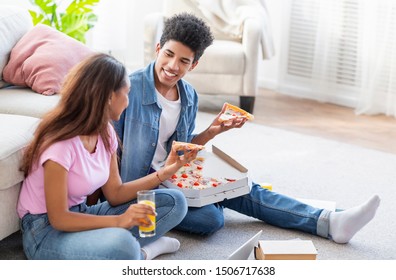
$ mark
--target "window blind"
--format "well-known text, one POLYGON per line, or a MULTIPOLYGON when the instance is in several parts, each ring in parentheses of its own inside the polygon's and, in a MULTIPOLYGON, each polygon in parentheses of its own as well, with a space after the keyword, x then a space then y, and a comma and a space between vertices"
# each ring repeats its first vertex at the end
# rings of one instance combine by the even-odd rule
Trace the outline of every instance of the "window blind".
POLYGON ((301 81, 300 86, 316 84, 319 80, 326 85, 327 95, 331 95, 340 103, 348 104, 355 93, 357 88, 361 86, 361 55, 359 47, 361 30, 360 19, 360 0, 338 0, 328 1, 306 0, 292 0, 291 4, 286 65, 286 76, 292 81, 301 81), (339 98, 335 95, 344 95, 339 98))

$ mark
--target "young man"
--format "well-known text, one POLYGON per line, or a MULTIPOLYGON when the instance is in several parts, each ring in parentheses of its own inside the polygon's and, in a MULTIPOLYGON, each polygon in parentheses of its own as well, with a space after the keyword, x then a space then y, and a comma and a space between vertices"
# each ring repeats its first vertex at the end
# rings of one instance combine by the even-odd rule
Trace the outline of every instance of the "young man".
MULTIPOLYGON (((190 14, 182 13, 166 20, 161 38, 156 48, 157 59, 145 68, 131 74, 130 79, 132 87, 129 96, 130 104, 117 123, 115 123, 116 130, 123 144, 123 152, 121 159, 120 173, 123 181, 132 180, 142 177, 161 167, 167 156, 171 142, 175 140, 204 145, 217 135, 230 129, 243 127, 245 119, 235 119, 231 124, 223 125, 218 119, 225 107, 206 130, 198 134, 193 134, 198 106, 198 96, 194 88, 181 78, 195 68, 203 52, 214 41, 209 27, 202 20, 190 14)), ((331 239, 338 243, 346 243, 364 226, 373 218, 381 200, 375 195, 364 204, 342 212, 332 212, 307 205, 294 199, 262 188, 254 183, 249 194, 199 208, 190 208, 185 218, 175 229, 203 235, 212 234, 224 226, 223 208, 227 207, 243 214, 257 218, 267 223, 284 228, 296 229, 331 239)))

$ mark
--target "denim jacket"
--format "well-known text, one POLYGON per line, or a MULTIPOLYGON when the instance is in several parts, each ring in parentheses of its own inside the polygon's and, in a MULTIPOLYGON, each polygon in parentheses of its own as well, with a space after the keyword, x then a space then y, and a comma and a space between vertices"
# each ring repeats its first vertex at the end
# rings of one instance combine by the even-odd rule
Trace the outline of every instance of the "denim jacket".
MULTIPOLYGON (((129 93, 129 105, 122 114, 119 121, 114 122, 115 129, 122 143, 120 155, 121 159, 120 164, 120 174, 123 182, 134 180, 149 174, 151 163, 153 159, 156 148, 159 135, 159 122, 162 109, 157 99, 154 82, 154 61, 145 68, 137 71, 129 76, 131 83, 131 89, 129 93)), ((179 92, 181 100, 181 108, 180 117, 175 132, 168 141, 167 146, 169 152, 173 140, 186 142, 190 142, 194 136, 193 132, 195 128, 195 120, 198 108, 198 96, 194 88, 188 83, 182 79, 178 81, 179 92)))

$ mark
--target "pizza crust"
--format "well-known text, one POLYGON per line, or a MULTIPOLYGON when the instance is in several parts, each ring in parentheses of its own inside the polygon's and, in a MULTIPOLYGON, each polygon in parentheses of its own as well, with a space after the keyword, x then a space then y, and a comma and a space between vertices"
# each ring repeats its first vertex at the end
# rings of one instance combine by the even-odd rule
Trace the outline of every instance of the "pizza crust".
POLYGON ((177 150, 175 151, 192 150, 197 149, 199 151, 204 149, 205 147, 202 145, 201 145, 190 143, 178 141, 174 141, 173 143, 173 147, 177 150))
POLYGON ((249 120, 254 120, 254 116, 248 112, 234 105, 227 103, 226 102, 226 107, 224 113, 219 116, 219 121, 224 122, 232 120, 238 118, 245 118, 249 120))

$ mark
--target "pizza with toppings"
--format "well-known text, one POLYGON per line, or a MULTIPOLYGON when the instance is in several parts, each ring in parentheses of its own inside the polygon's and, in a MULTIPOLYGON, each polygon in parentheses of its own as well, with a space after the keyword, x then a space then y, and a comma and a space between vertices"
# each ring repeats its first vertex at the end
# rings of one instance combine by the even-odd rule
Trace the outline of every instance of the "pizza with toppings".
POLYGON ((204 157, 199 157, 181 167, 169 180, 173 184, 180 188, 196 189, 199 190, 218 186, 225 183, 234 182, 236 179, 204 177, 202 172, 204 163, 204 157))
POLYGON ((226 107, 224 113, 220 115, 219 120, 222 122, 230 121, 236 118, 246 118, 249 120, 253 120, 254 118, 254 116, 246 111, 234 105, 227 103, 226 102, 226 107))

